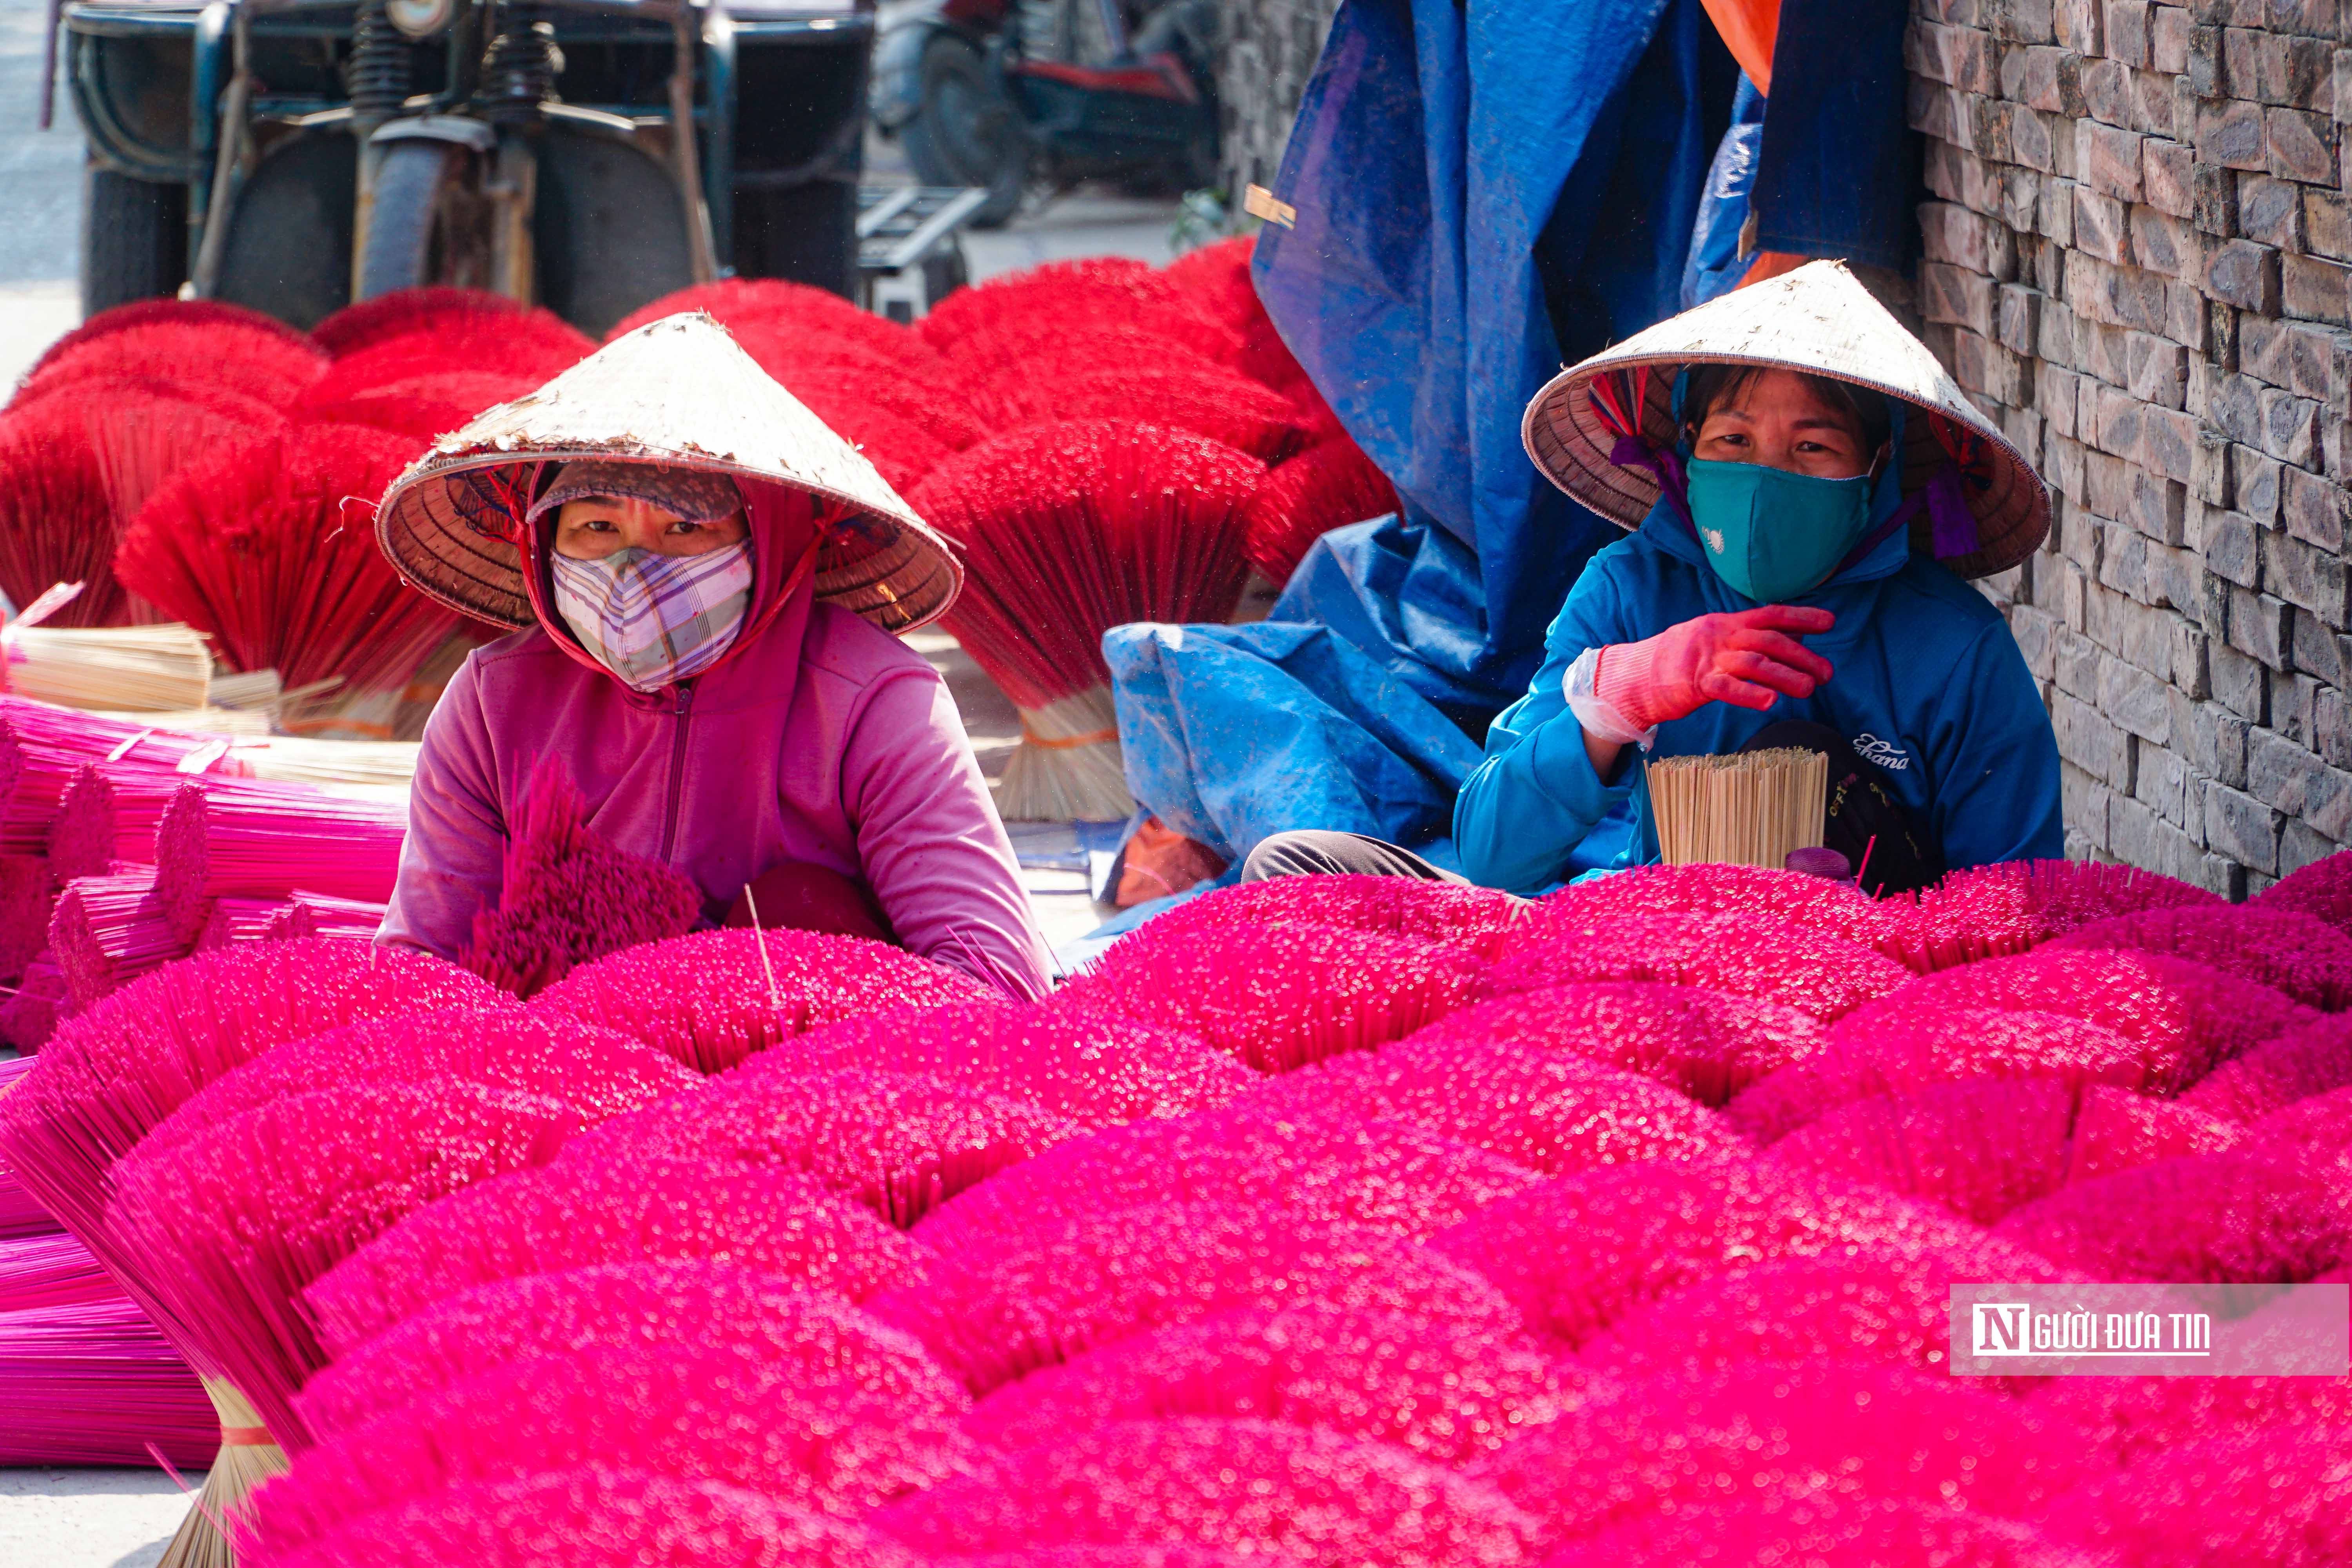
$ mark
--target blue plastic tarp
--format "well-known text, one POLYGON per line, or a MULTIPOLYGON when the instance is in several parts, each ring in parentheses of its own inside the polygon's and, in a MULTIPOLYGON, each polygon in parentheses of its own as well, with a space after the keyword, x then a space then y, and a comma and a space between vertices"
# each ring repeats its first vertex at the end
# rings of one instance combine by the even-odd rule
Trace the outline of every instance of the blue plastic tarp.
POLYGON ((1319 561, 1290 595, 1303 616, 1366 633, 1365 650, 1421 695, 1457 709, 1497 710, 1517 696, 1539 655, 1542 634, 1584 560, 1612 534, 1606 523, 1566 500, 1528 462, 1517 433, 1525 404, 1563 362, 1673 312, 1700 189, 1729 109, 1733 72, 1696 0, 1567 0, 1463 7, 1452 0, 1347 0, 1304 97, 1275 192, 1297 210, 1295 226, 1262 230, 1254 265, 1259 292, 1282 334, 1347 426, 1406 499, 1405 519, 1346 562, 1319 561))
POLYGON ((1465 6, 1454 0, 1345 0, 1307 93, 1274 191, 1297 218, 1260 232, 1253 275, 1273 321, 1349 432, 1398 486, 1403 512, 1325 535, 1295 573, 1271 622, 1254 627, 1120 627, 1107 637, 1132 794, 1171 826, 1235 858, 1274 831, 1328 826, 1426 847, 1449 830, 1453 794, 1480 754, 1471 737, 1528 689, 1549 626, 1584 562, 1617 531, 1561 495, 1525 456, 1519 425, 1529 397, 1559 368, 1736 284, 1746 269, 1739 233, 1753 210, 1756 247, 1899 265, 1906 252, 1916 155, 1902 121, 1901 8, 1880 0, 1783 0, 1770 106, 1744 83, 1696 0, 1540 0, 1465 6))
POLYGON ((1130 790, 1165 823, 1238 863, 1263 838, 1287 829, 1328 827, 1415 845, 1448 832, 1454 793, 1482 755, 1462 731, 1328 627, 1266 621, 1239 626, 1131 624, 1105 636, 1130 790))

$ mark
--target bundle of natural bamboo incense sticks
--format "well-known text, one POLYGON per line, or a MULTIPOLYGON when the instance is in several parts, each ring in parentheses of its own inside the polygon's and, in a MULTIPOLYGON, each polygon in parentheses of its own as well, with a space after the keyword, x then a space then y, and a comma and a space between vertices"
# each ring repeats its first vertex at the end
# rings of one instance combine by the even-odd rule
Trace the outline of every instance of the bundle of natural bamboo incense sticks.
POLYGON ((1775 749, 1726 755, 1673 757, 1647 764, 1646 785, 1664 864, 1720 863, 1781 868, 1791 850, 1822 845, 1825 811, 1827 755, 1805 749, 1775 749))

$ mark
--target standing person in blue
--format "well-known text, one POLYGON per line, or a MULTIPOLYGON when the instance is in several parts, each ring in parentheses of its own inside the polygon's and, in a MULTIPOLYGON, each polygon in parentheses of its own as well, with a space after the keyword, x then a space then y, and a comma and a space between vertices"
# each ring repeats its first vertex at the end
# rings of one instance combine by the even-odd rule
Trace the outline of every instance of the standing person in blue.
MULTIPOLYGON (((1497 718, 1454 809, 1455 850, 1467 880, 1531 894, 1588 868, 1655 859, 1655 836, 1639 805, 1640 754, 1676 757, 1800 744, 1831 757, 1825 841, 1874 893, 1924 886, 1951 868, 2063 854, 2059 759, 2045 708, 2004 618, 1964 580, 2014 567, 2048 534, 2048 494, 2028 463, 1971 405, 1921 345, 1837 263, 1816 263, 1685 312, 1563 373, 1533 399, 1524 424, 1529 455, 1561 489, 1632 531, 1591 561, 1549 633, 1546 660, 1525 696, 1497 718)), ((1249 857, 1247 878, 1329 870, 1445 876, 1404 850, 1356 836, 1307 832, 1269 837, 1249 857)))

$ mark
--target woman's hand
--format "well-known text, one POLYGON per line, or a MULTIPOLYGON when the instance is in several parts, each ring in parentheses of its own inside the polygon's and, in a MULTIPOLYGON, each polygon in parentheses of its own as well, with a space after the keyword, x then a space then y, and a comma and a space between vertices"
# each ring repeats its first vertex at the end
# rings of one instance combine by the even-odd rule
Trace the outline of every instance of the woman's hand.
POLYGON ((1724 701, 1756 710, 1769 709, 1779 696, 1807 697, 1833 673, 1828 661, 1802 646, 1798 637, 1828 630, 1835 622, 1830 611, 1772 605, 1752 610, 1697 616, 1642 642, 1601 647, 1579 660, 1567 678, 1567 695, 1583 727, 1586 752, 1597 776, 1607 782, 1617 771, 1624 743, 1637 740, 1645 743, 1657 724, 1686 716, 1709 701, 1724 701))
POLYGON ((1642 729, 1687 716, 1709 701, 1723 701, 1753 710, 1768 710, 1780 696, 1807 698, 1833 673, 1828 660, 1802 646, 1798 637, 1830 630, 1836 617, 1825 609, 1769 605, 1748 611, 1706 615, 1680 624, 1643 642, 1604 647, 1594 678, 1594 693, 1642 729))

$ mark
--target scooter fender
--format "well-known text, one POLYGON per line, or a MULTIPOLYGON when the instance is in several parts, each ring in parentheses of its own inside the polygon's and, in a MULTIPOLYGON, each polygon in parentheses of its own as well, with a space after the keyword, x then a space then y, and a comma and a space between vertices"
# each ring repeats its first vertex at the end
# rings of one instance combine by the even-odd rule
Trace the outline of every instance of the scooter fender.
POLYGON ((914 118, 922 107, 921 65, 925 48, 933 35, 960 31, 945 19, 943 5, 930 5, 889 23, 877 40, 873 57, 869 90, 869 112, 876 126, 886 133, 893 133, 914 118))

